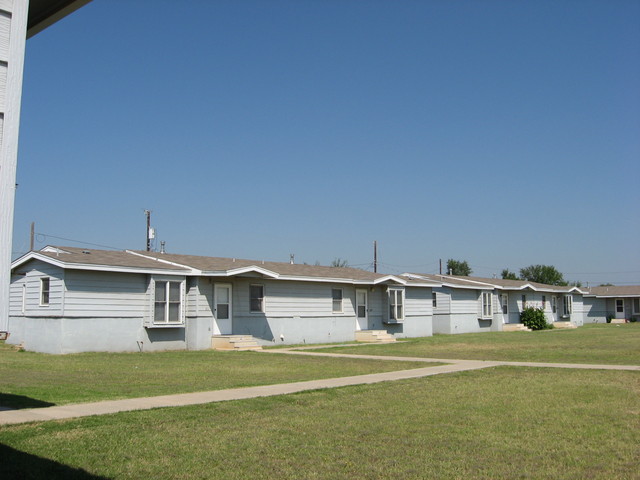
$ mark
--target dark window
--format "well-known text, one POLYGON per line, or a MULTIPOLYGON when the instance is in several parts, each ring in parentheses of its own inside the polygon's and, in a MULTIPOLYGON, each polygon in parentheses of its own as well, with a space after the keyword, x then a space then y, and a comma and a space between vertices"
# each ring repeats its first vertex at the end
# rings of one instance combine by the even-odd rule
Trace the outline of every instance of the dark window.
POLYGON ((45 277, 41 279, 41 287, 40 304, 44 306, 48 306, 50 301, 50 277, 45 277))
POLYGON ((342 289, 332 289, 332 312, 335 313, 342 313, 343 309, 342 307, 343 293, 342 289))
POLYGON ((250 312, 264 312, 264 285, 250 285, 250 312))

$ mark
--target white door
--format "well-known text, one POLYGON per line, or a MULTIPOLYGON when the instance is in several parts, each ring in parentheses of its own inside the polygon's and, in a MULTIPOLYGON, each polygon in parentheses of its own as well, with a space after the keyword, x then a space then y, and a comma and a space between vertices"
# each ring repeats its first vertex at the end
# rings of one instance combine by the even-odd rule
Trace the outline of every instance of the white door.
POLYGON ((368 330, 368 294, 367 290, 361 289, 356 289, 356 330, 368 330))
POLYGON ((623 319, 625 318, 625 314, 624 299, 619 298, 615 300, 615 318, 618 319, 623 319))
POLYGON ((228 335, 232 334, 232 288, 231 284, 216 284, 214 288, 214 335, 228 335))
POLYGON ((503 322, 504 324, 509 323, 508 299, 508 294, 501 294, 500 297, 500 304, 503 322))

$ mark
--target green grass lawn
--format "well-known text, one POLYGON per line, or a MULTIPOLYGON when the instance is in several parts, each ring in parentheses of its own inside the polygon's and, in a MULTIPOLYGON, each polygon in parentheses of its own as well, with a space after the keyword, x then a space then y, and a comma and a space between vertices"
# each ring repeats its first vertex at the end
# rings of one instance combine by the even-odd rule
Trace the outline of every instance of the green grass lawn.
POLYGON ((425 363, 409 362, 372 361, 357 359, 315 358, 251 352, 190 351, 145 353, 89 353, 65 355, 52 355, 29 352, 19 352, 7 345, 0 343, 0 405, 18 408, 36 407, 102 400, 191 392, 300 381, 424 367, 425 363))
POLYGON ((518 361, 640 365, 640 323, 631 323, 618 325, 604 324, 592 324, 571 330, 549 330, 534 332, 495 332, 449 335, 437 335, 390 344, 349 347, 335 347, 321 351, 340 353, 354 353, 435 358, 518 361))
POLYGON ((170 479, 416 479, 435 478, 468 479, 640 479, 640 403, 640 376, 639 372, 567 370, 514 367, 502 367, 417 379, 309 392, 292 395, 177 408, 134 412, 72 420, 0 427, 0 444, 3 478, 92 479, 170 479))

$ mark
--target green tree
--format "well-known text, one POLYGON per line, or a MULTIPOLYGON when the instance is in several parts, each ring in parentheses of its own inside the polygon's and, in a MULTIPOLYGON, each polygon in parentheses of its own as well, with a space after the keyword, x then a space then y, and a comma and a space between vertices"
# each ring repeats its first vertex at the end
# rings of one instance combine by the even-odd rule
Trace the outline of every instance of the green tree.
POLYGON ((345 258, 344 260, 338 257, 333 260, 331 264, 331 267, 348 267, 348 262, 345 258))
POLYGON ((446 267, 448 273, 452 275, 465 276, 470 276, 473 272, 467 261, 461 261, 452 259, 448 259, 446 267))
POLYGON ((562 275, 554 266, 546 265, 533 265, 520 269, 520 279, 540 283, 551 285, 566 286, 567 284, 562 275))
POLYGON ((517 280, 518 280, 516 273, 512 272, 511 271, 507 269, 503 269, 502 272, 502 279, 517 280))

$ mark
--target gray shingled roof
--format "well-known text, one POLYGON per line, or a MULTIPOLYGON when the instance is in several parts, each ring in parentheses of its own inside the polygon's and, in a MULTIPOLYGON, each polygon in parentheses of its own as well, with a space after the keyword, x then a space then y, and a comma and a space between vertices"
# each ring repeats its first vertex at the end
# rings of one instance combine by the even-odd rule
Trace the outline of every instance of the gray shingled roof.
POLYGON ((191 267, 206 272, 224 272, 235 269, 254 266, 274 272, 281 275, 346 279, 372 281, 385 275, 376 274, 364 270, 353 268, 333 267, 297 264, 292 264, 285 262, 277 262, 202 256, 152 252, 135 251, 139 254, 191 267))
POLYGON ((607 297, 623 297, 636 296, 640 297, 640 285, 634 285, 632 286, 612 286, 592 287, 588 289, 588 295, 592 296, 607 297))
POLYGON ((430 274, 411 274, 421 276, 433 281, 440 281, 454 286, 458 286, 464 288, 474 288, 479 289, 497 287, 501 287, 507 289, 521 289, 527 285, 533 286, 536 290, 543 290, 555 292, 569 292, 574 286, 557 286, 544 284, 522 280, 514 280, 468 276, 461 276, 430 274))
POLYGON ((523 280, 513 280, 493 278, 471 277, 461 277, 463 278, 467 278, 500 286, 507 288, 520 288, 525 285, 530 285, 539 290, 548 290, 560 292, 567 292, 575 286, 562 286, 545 284, 523 280))
MULTIPOLYGON (((284 277, 299 277, 325 279, 334 279, 338 281, 373 283, 391 275, 371 272, 355 268, 345 267, 332 267, 241 259, 176 254, 141 251, 114 251, 86 248, 55 246, 59 253, 54 251, 39 251, 38 254, 72 266, 120 267, 124 268, 158 270, 170 270, 187 274, 194 270, 201 271, 204 275, 219 273, 223 275, 230 271, 238 269, 255 267, 269 271, 284 277)), ((423 285, 427 282, 421 280, 402 278, 408 285, 423 285)))
MULTIPOLYGON (((347 267, 334 267, 298 264, 293 264, 286 262, 261 261, 244 259, 200 256, 142 251, 136 251, 136 253, 162 260, 184 265, 200 270, 204 273, 225 272, 238 268, 255 267, 265 269, 283 276, 296 277, 324 278, 368 282, 373 282, 389 275, 387 274, 375 273, 360 269, 347 267)), ((423 284, 426 282, 402 278, 408 284, 423 284)))
POLYGON ((152 259, 140 257, 123 251, 112 251, 71 247, 54 247, 66 253, 62 253, 39 251, 38 254, 69 264, 120 267, 128 267, 133 268, 187 271, 183 268, 162 263, 152 259))

